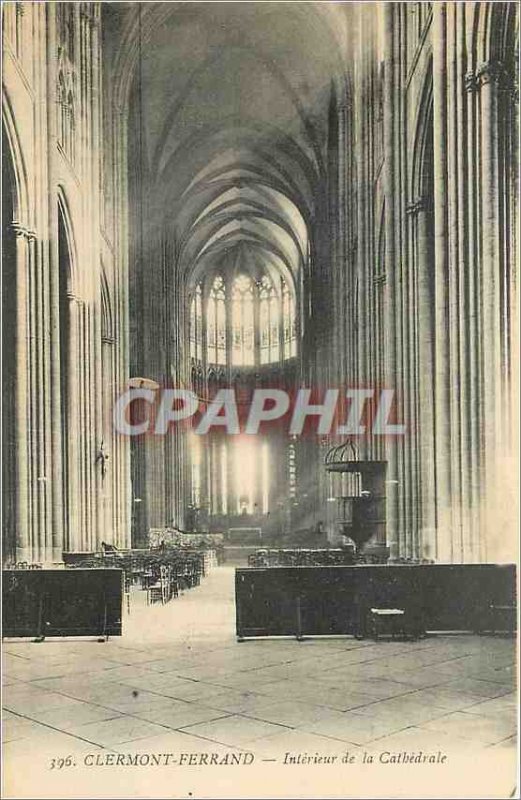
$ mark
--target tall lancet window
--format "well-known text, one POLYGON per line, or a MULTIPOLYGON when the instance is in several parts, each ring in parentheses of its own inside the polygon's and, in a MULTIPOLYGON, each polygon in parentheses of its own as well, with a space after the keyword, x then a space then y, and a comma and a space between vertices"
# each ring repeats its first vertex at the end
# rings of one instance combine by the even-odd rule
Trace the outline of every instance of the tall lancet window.
POLYGON ((235 278, 232 287, 232 364, 238 366, 249 366, 254 364, 254 291, 252 279, 245 275, 240 275, 235 278))
POLYGON ((190 351, 191 357, 197 360, 202 360, 202 346, 203 342, 202 329, 202 289, 199 283, 191 300, 190 313, 190 351))
POLYGON ((296 332, 295 309, 294 302, 286 282, 282 279, 282 316, 283 332, 284 354, 284 360, 296 356, 296 332))
POLYGON ((279 299, 271 280, 268 276, 264 276, 261 281, 259 289, 259 305, 260 343, 260 363, 263 364, 274 362, 279 360, 280 345, 279 332, 279 318, 280 314, 279 299))
POLYGON ((223 365, 226 364, 226 316, 225 293, 225 285, 222 276, 216 276, 213 282, 210 292, 208 301, 207 324, 207 357, 208 363, 223 365))

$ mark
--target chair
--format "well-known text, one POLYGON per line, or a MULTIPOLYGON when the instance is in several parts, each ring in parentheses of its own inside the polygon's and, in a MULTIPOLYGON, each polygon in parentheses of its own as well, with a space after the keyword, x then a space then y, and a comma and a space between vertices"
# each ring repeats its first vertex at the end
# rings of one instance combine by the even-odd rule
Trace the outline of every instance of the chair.
POLYGON ((371 608, 369 611, 369 631, 375 641, 378 641, 381 634, 390 632, 393 639, 397 631, 404 632, 404 623, 405 610, 396 608, 371 608))
POLYGON ((170 591, 171 597, 177 598, 179 595, 179 581, 176 568, 172 565, 170 573, 170 591))
POLYGON ((161 565, 159 569, 159 575, 157 580, 147 586, 147 604, 149 605, 155 602, 160 602, 164 605, 167 600, 167 569, 165 565, 161 565))

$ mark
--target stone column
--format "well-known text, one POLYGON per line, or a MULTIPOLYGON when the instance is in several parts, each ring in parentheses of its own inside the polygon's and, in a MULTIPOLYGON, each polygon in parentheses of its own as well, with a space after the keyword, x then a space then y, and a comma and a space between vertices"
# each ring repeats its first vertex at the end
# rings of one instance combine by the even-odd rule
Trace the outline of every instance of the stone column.
POLYGON ((125 547, 118 536, 117 521, 115 517, 116 509, 117 485, 115 436, 112 429, 111 421, 112 406, 114 399, 114 351, 115 339, 108 333, 104 332, 101 339, 102 359, 102 419, 103 439, 109 450, 108 471, 102 479, 100 502, 102 508, 103 534, 107 537, 105 541, 112 541, 119 547, 125 547))
MULTIPOLYGON (((120 393, 126 388, 129 375, 129 246, 127 143, 127 111, 117 107, 105 109, 108 115, 112 112, 112 124, 111 129, 115 144, 114 160, 113 164, 115 176, 114 217, 117 222, 115 226, 115 264, 119 265, 115 272, 114 302, 115 306, 114 333, 119 341, 115 357, 115 393, 120 393)), ((120 543, 130 548, 133 512, 131 473, 131 447, 128 437, 116 435, 115 440, 116 446, 113 466, 117 490, 115 498, 115 521, 120 543)))
MULTIPOLYGON (((201 308, 202 314, 202 331, 201 342, 202 382, 197 377, 195 390, 198 395, 202 394, 203 398, 209 399, 208 360, 208 318, 209 298, 211 290, 211 283, 206 279, 203 288, 201 308)), ((209 512, 211 480, 211 443, 208 436, 199 436, 199 445, 201 457, 200 474, 200 509, 207 507, 209 512)), ((196 358, 196 374, 199 375, 198 363, 196 358)), ((199 514, 199 522, 204 515, 199 514)), ((203 407, 208 408, 207 404, 203 407)))
POLYGON ((345 310, 346 306, 346 294, 348 262, 348 251, 347 190, 349 177, 349 152, 348 119, 350 110, 347 105, 346 98, 342 96, 339 102, 338 110, 339 130, 338 134, 339 138, 338 149, 339 154, 338 173, 338 255, 338 306, 340 310, 337 319, 338 359, 338 380, 340 385, 345 385, 347 378, 346 360, 347 354, 345 310))
POLYGON ((15 516, 16 542, 16 560, 32 562, 33 556, 30 544, 28 504, 29 500, 28 425, 28 416, 29 412, 27 355, 29 334, 27 298, 28 284, 28 245, 29 231, 17 222, 12 222, 12 228, 16 237, 16 337, 15 372, 16 376, 15 393, 15 431, 16 453, 15 459, 16 469, 16 493, 15 516))
POLYGON ((48 138, 47 146, 48 162, 49 199, 48 203, 50 299, 50 347, 51 367, 50 371, 51 429, 51 441, 52 461, 50 479, 51 485, 52 529, 46 545, 46 560, 61 562, 63 549, 63 495, 61 390, 59 284, 58 221, 56 171, 56 104, 52 101, 56 96, 56 67, 57 55, 56 28, 56 5, 50 2, 46 5, 47 59, 47 116, 48 138))
POLYGON ((459 151, 461 139, 465 134, 459 114, 459 102, 464 82, 458 83, 458 63, 461 58, 458 46, 457 3, 448 2, 446 6, 446 115, 447 135, 445 150, 447 170, 446 192, 447 204, 447 246, 448 268, 446 279, 448 284, 449 354, 448 370, 450 414, 450 442, 451 498, 450 521, 446 521, 451 533, 450 560, 459 562, 463 560, 461 533, 461 436, 462 429, 461 401, 464 394, 460 348, 464 318, 460 305, 460 255, 464 249, 460 236, 461 211, 458 195, 460 186, 458 170, 461 166, 459 151))
POLYGON ((420 482, 420 498, 421 506, 419 556, 430 558, 434 556, 436 531, 435 494, 435 442, 434 419, 434 354, 435 338, 433 292, 433 258, 429 220, 431 209, 427 198, 421 197, 414 202, 412 212, 414 216, 416 245, 418 297, 418 361, 419 365, 418 386, 420 415, 418 421, 419 453, 420 457, 418 467, 420 482))
POLYGON ((43 474, 40 470, 40 463, 44 461, 45 447, 40 443, 42 422, 40 421, 41 407, 43 400, 42 382, 38 380, 38 367, 41 357, 39 352, 41 340, 39 333, 39 324, 43 311, 39 296, 39 284, 36 235, 30 232, 28 239, 28 300, 27 304, 29 337, 28 346, 28 420, 29 496, 28 500, 29 528, 29 538, 33 561, 40 561, 38 550, 40 538, 40 532, 45 526, 41 513, 42 505, 40 497, 40 486, 44 489, 46 481, 38 480, 43 474))
POLYGON ((449 312, 447 230, 447 106, 446 41, 446 4, 441 2, 433 4, 433 98, 435 207, 435 260, 434 264, 435 286, 435 403, 436 455, 436 523, 437 532, 434 555, 435 559, 452 561, 450 427, 450 385, 449 312))
POLYGON ((499 227, 498 142, 497 96, 498 85, 502 72, 500 63, 488 62, 480 65, 477 71, 481 106, 481 171, 482 193, 481 218, 482 226, 482 305, 483 321, 482 336, 484 381, 483 386, 483 407, 485 462, 485 489, 487 496, 487 507, 491 512, 486 528, 493 525, 494 505, 498 499, 496 495, 496 481, 498 465, 498 447, 501 442, 501 404, 500 397, 501 383, 500 322, 499 227))
MULTIPOLYGON (((395 7, 393 3, 387 2, 384 8, 385 43, 384 106, 384 144, 385 160, 384 171, 386 263, 385 327, 387 332, 385 360, 385 377, 389 386, 395 387, 397 374, 396 365, 396 309, 395 274, 396 262, 395 237, 395 209, 394 205, 395 189, 394 107, 395 81, 394 23, 395 7)), ((398 524, 398 473, 397 442, 390 442, 387 449, 388 468, 387 473, 386 513, 387 535, 391 560, 399 556, 398 524)))
POLYGON ((64 548, 72 552, 83 550, 81 531, 81 501, 79 489, 79 478, 78 471, 80 460, 80 430, 78 413, 82 399, 79 393, 79 378, 78 369, 80 357, 79 348, 79 328, 78 309, 81 302, 74 294, 68 293, 69 307, 69 342, 67 371, 68 383, 68 400, 67 417, 68 439, 68 451, 65 455, 68 459, 68 493, 69 497, 68 510, 68 541, 64 543, 64 548))
POLYGON ((237 499, 235 489, 235 454, 236 436, 226 436, 227 458, 227 493, 228 497, 227 502, 228 514, 235 515, 237 512, 237 499))
MULTIPOLYGON (((259 287, 254 283, 254 292, 253 313, 254 317, 253 334, 254 364, 255 368, 258 368, 260 364, 260 342, 261 338, 260 325, 260 308, 259 287)), ((282 361, 282 345, 281 343, 280 356, 282 361)))
MULTIPOLYGON (((227 492, 228 496, 227 500, 228 514, 236 514, 236 506, 237 500, 235 492, 234 455, 234 449, 236 440, 235 436, 226 436, 227 458, 227 492)), ((229 278, 226 281, 225 301, 226 313, 226 353, 228 384, 229 388, 232 388, 232 376, 233 372, 232 359, 233 350, 232 345, 232 300, 231 295, 232 287, 229 278)))
POLYGON ((464 79, 467 103, 467 146, 469 154, 467 178, 468 182, 467 207, 468 262, 467 269, 468 313, 468 339, 467 362, 469 378, 469 424, 470 520, 470 546, 473 560, 480 560, 481 506, 482 481, 481 442, 482 411, 481 404, 482 391, 480 366, 482 339, 480 335, 481 323, 481 270, 478 179, 479 164, 474 155, 478 152, 479 134, 477 127, 477 92, 478 86, 475 73, 471 71, 466 74, 464 79))

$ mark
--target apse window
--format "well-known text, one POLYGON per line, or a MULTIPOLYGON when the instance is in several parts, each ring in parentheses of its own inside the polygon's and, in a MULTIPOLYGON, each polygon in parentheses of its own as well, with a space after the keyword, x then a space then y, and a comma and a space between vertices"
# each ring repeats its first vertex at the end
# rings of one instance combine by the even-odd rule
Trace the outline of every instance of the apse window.
POLYGON ((297 332, 294 295, 285 280, 279 276, 266 273, 259 277, 242 272, 233 277, 225 273, 214 275, 198 283, 193 292, 190 301, 190 323, 189 332, 190 354, 193 362, 203 363, 203 354, 208 366, 252 367, 275 364, 297 357, 297 332))

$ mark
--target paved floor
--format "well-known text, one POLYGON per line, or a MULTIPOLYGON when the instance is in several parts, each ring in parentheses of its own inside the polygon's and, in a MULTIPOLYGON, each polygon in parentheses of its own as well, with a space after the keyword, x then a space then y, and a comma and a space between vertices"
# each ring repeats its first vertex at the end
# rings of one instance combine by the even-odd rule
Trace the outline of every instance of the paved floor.
POLYGON ((124 636, 102 643, 89 640, 4 643, 4 754, 10 764, 27 763, 27 752, 44 756, 110 752, 206 752, 253 751, 258 759, 281 758, 285 752, 330 753, 425 748, 429 750, 513 748, 516 729, 515 650, 512 639, 469 635, 438 635, 417 642, 357 641, 352 639, 260 640, 237 643, 234 636, 233 568, 223 567, 215 569, 199 586, 165 606, 146 607, 142 591, 133 592, 131 613, 124 618, 124 636))

